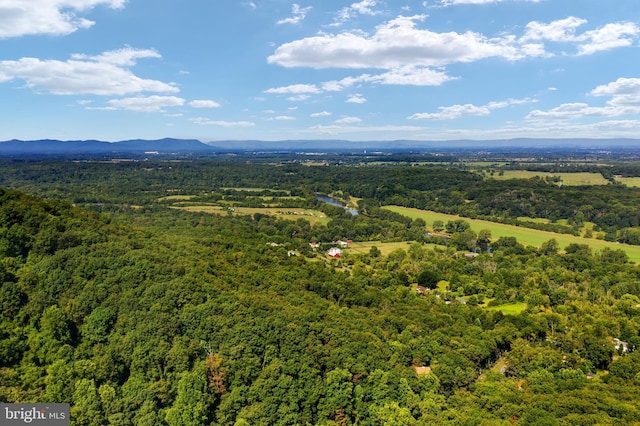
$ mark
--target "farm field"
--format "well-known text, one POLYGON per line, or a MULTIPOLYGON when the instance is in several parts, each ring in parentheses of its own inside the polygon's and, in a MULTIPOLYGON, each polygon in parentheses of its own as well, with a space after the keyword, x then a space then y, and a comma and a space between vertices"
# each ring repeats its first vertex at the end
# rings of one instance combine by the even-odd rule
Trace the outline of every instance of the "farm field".
MULTIPOLYGON (((222 190, 244 191, 247 192, 276 192, 281 191, 281 190, 269 188, 249 187, 223 187, 222 190)), ((289 194, 291 192, 289 191, 282 191, 289 194)))
POLYGON ((520 302, 516 303, 513 303, 495 306, 485 307, 485 309, 492 311, 499 311, 506 315, 517 315, 524 311, 527 307, 526 303, 520 302))
POLYGON ((158 201, 187 201, 197 197, 196 195, 168 195, 170 196, 165 196, 158 199, 158 201))
POLYGON ((640 262, 640 246, 635 246, 595 239, 589 239, 565 234, 561 234, 533 229, 491 222, 485 220, 471 219, 458 216, 429 211, 397 206, 385 206, 384 208, 412 218, 412 219, 421 218, 429 224, 436 220, 440 220, 446 223, 447 221, 459 219, 463 219, 471 224, 471 229, 476 232, 482 229, 486 229, 490 230, 493 238, 506 237, 514 237, 521 243, 532 246, 539 247, 545 242, 553 238, 557 241, 560 247, 563 248, 573 243, 580 244, 588 244, 593 250, 600 251, 605 248, 614 249, 623 249, 628 255, 630 260, 637 263, 640 262))
MULTIPOLYGON (((372 241, 367 242, 354 242, 349 245, 348 252, 358 254, 368 254, 370 250, 373 245, 379 249, 382 256, 386 256, 396 250, 401 249, 407 251, 412 243, 410 242, 390 242, 372 241)), ((428 245, 431 246, 436 247, 436 245, 428 245)))
POLYGON ((273 216, 284 219, 291 220, 302 218, 309 221, 312 225, 317 223, 326 224, 329 220, 323 212, 299 208, 288 208, 284 207, 266 208, 238 207, 231 207, 231 208, 213 205, 189 205, 185 206, 172 206, 171 208, 184 210, 191 212, 198 212, 221 215, 230 213, 233 215, 247 215, 251 216, 256 213, 273 216))
POLYGON ((570 186, 593 185, 606 185, 610 182, 604 178, 600 173, 589 173, 585 172, 573 173, 553 173, 519 170, 508 170, 503 172, 503 175, 494 174, 491 178, 498 180, 517 179, 530 179, 535 177, 539 177, 543 179, 548 177, 559 178, 563 185, 570 186))
POLYGON ((619 182, 629 187, 640 187, 640 177, 616 177, 616 182, 619 182))

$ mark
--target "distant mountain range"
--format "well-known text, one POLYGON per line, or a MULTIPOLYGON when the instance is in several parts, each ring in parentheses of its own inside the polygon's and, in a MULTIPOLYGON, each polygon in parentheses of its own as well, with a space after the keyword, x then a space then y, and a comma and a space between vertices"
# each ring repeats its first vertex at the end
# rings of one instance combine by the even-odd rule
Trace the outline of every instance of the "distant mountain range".
POLYGON ((335 151, 367 152, 398 150, 434 150, 449 151, 459 149, 507 149, 520 150, 543 149, 606 149, 620 148, 640 151, 640 139, 530 139, 484 140, 419 141, 411 140, 377 141, 312 140, 263 141, 257 140, 230 140, 205 143, 194 139, 180 139, 166 138, 158 140, 144 140, 140 139, 109 142, 95 140, 65 141, 47 139, 30 141, 14 140, 0 142, 0 156, 6 157, 23 156, 103 156, 108 157, 134 155, 202 155, 237 152, 304 152, 309 153, 335 151))
POLYGON ((166 154, 211 153, 217 152, 215 148, 197 140, 191 140, 166 138, 158 140, 128 140, 117 142, 109 142, 93 140, 76 141, 44 140, 25 141, 15 140, 0 142, 0 156, 39 156, 46 155, 69 156, 78 155, 82 156, 91 155, 104 156, 123 155, 166 154))

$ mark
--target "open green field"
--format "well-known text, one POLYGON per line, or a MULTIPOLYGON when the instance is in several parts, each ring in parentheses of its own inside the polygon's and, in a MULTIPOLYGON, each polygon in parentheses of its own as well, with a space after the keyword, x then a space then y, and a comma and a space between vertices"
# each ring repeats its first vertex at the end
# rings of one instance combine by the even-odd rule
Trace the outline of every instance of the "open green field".
POLYGON ((451 220, 462 219, 470 223, 472 231, 478 232, 483 229, 488 229, 494 239, 501 237, 514 237, 521 243, 536 247, 540 247, 545 242, 553 238, 557 241, 560 247, 563 248, 573 243, 582 244, 587 244, 593 249, 597 251, 602 251, 605 247, 611 249, 621 249, 626 252, 630 260, 637 263, 640 262, 640 246, 636 246, 595 239, 584 238, 566 234, 561 234, 505 224, 496 223, 484 220, 471 219, 458 216, 423 210, 398 206, 385 206, 384 208, 409 217, 413 219, 420 218, 426 221, 428 225, 433 223, 436 220, 440 220, 445 223, 451 220))
POLYGON ((467 162, 462 162, 462 164, 472 167, 484 168, 493 167, 502 167, 507 165, 508 163, 503 161, 503 162, 478 161, 477 161, 465 161, 467 162))
POLYGON ((491 311, 500 311, 504 314, 517 315, 523 312, 526 308, 526 303, 518 302, 519 303, 514 303, 502 305, 488 307, 484 308, 491 311))
POLYGON ((559 176, 564 185, 570 186, 591 185, 606 185, 610 182, 604 178, 600 173, 588 173, 557 173, 552 176, 559 176))
POLYGON ((196 195, 168 195, 170 196, 165 196, 158 199, 158 201, 185 201, 190 200, 197 197, 196 195))
POLYGON ((640 187, 640 177, 616 177, 616 181, 621 183, 629 187, 640 187))
MULTIPOLYGON (((356 254, 369 254, 371 247, 375 246, 379 249, 382 256, 386 256, 396 250, 401 249, 407 252, 412 242, 391 242, 371 241, 366 242, 354 242, 349 245, 348 252, 356 254)), ((434 243, 421 246, 427 248, 432 247, 438 247, 434 243)))
POLYGON ((519 221, 546 224, 550 223, 550 220, 545 218, 535 218, 523 216, 521 216, 517 218, 519 221))
POLYGON ((503 172, 503 175, 494 174, 494 175, 490 177, 498 180, 517 179, 530 179, 534 177, 539 177, 543 179, 547 177, 559 177, 563 185, 570 186, 595 185, 607 185, 609 182, 599 173, 589 173, 585 172, 569 173, 552 173, 531 171, 519 170, 508 170, 503 172))
POLYGON ((173 206, 172 208, 180 209, 192 212, 198 212, 221 215, 230 213, 234 215, 253 215, 256 213, 273 216, 289 220, 296 220, 300 218, 307 220, 313 225, 317 223, 326 224, 329 220, 324 213, 319 211, 299 208, 287 208, 283 207, 265 208, 237 207, 226 207, 211 205, 188 205, 186 206, 173 206))
POLYGON ((350 244, 348 250, 349 252, 357 254, 368 254, 372 246, 374 246, 378 248, 383 256, 386 256, 392 252, 398 249, 402 249, 406 251, 409 249, 411 243, 407 242, 388 242, 373 241, 369 242, 355 242, 350 244))
POLYGON ((247 187, 223 187, 222 190, 247 191, 245 192, 261 192, 265 191, 274 192, 283 191, 287 193, 291 192, 287 190, 281 190, 269 188, 247 187))

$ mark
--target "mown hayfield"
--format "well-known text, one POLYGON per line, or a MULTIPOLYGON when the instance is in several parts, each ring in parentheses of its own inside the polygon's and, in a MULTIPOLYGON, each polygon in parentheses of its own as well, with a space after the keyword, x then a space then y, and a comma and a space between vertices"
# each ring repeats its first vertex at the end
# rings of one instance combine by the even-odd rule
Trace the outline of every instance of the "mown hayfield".
POLYGON ((621 183, 629 187, 640 187, 640 177, 616 177, 616 181, 621 183))
POLYGON ((516 218, 520 221, 524 221, 536 223, 546 224, 550 223, 550 220, 545 218, 535 218, 523 216, 516 218))
POLYGON ((593 250, 600 251, 606 248, 624 250, 632 262, 640 262, 640 246, 635 246, 595 239, 584 238, 566 234, 562 234, 504 224, 496 223, 484 220, 472 219, 441 213, 398 206, 385 206, 384 208, 409 217, 413 219, 420 218, 426 221, 427 225, 431 225, 436 220, 442 221, 446 224, 450 220, 462 219, 470 223, 472 231, 478 232, 483 229, 487 229, 491 232, 492 238, 496 239, 500 237, 514 237, 521 243, 536 247, 540 247, 545 242, 553 238, 557 241, 560 247, 564 248, 570 244, 574 243, 581 244, 588 244, 593 250))
POLYGON ((530 179, 534 177, 539 177, 543 179, 547 177, 556 177, 560 178, 562 185, 569 186, 598 185, 607 185, 609 182, 599 173, 578 172, 574 173, 553 173, 519 170, 505 170, 502 175, 496 174, 489 177, 497 180, 518 179, 530 179))
POLYGON ((316 210, 311 210, 299 208, 286 208, 282 207, 264 208, 236 207, 226 207, 211 205, 188 205, 186 206, 174 206, 171 208, 177 208, 192 212, 199 212, 213 214, 219 214, 248 215, 252 216, 256 213, 267 215, 274 216, 288 220, 296 220, 301 218, 309 221, 312 225, 317 223, 326 224, 329 220, 324 213, 316 210))
POLYGON ((488 177, 498 180, 519 179, 530 179, 536 177, 544 178, 552 176, 552 174, 544 172, 529 171, 521 170, 507 170, 500 173, 494 173, 494 175, 488 177))
POLYGON ((563 185, 570 186, 595 185, 606 185, 610 182, 604 178, 600 173, 589 173, 585 172, 583 173, 557 173, 552 176, 559 176, 563 184, 563 185))
POLYGON ((196 195, 168 195, 170 196, 165 196, 158 199, 158 201, 187 201, 197 197, 196 195))
POLYGON ((369 254, 371 247, 373 246, 377 247, 380 251, 382 256, 386 256, 392 252, 398 249, 402 249, 408 251, 411 244, 410 242, 388 242, 372 241, 370 242, 354 242, 349 245, 348 252, 356 254, 369 254))
POLYGON ((281 190, 269 188, 247 187, 223 187, 222 190, 244 191, 249 192, 261 192, 265 191, 274 192, 278 192, 283 191, 289 194, 290 194, 290 190, 281 190))
POLYGON ((526 303, 518 302, 519 303, 514 303, 495 306, 488 307, 484 308, 491 311, 500 311, 504 314, 517 315, 523 312, 527 307, 526 303))

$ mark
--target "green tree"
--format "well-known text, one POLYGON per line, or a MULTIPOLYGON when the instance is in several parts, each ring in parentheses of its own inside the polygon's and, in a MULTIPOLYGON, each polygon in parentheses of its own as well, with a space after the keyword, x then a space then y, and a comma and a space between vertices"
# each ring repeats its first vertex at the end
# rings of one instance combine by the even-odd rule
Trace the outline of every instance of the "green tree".
POLYGON ((471 229, 470 223, 462 219, 452 220, 447 222, 445 229, 446 229, 447 233, 452 234, 457 233, 461 233, 471 229))
POLYGON ((324 418, 332 419, 338 421, 346 421, 351 415, 353 404, 353 384, 351 381, 352 375, 348 370, 337 368, 327 373, 325 382, 326 384, 325 397, 321 400, 319 409, 321 414, 324 418))
POLYGON ((441 220, 435 220, 433 223, 432 227, 435 233, 436 232, 440 232, 444 230, 445 229, 445 225, 443 221, 441 220))
POLYGON ((480 249, 482 252, 487 251, 492 238, 491 231, 487 229, 483 229, 478 232, 477 239, 477 245, 480 249))
POLYGON ((91 426, 101 426, 105 424, 105 419, 97 389, 93 380, 86 379, 82 379, 76 384, 73 396, 73 401, 70 414, 75 424, 91 426))
POLYGON ((105 307, 98 307, 88 316, 84 325, 82 328, 83 337, 84 337, 92 342, 102 342, 106 341, 111 330, 116 320, 116 314, 111 308, 105 307))
POLYGON ((178 383, 177 397, 173 405, 167 410, 165 418, 168 425, 173 426, 197 426, 209 423, 210 407, 213 402, 212 396, 209 392, 206 376, 200 367, 191 372, 185 372, 182 376, 178 383))
POLYGON ((435 272, 428 270, 424 270, 417 276, 417 281, 418 285, 431 289, 437 288, 437 285, 440 280, 438 276, 435 272))

